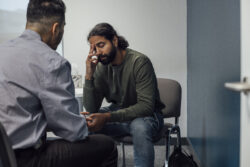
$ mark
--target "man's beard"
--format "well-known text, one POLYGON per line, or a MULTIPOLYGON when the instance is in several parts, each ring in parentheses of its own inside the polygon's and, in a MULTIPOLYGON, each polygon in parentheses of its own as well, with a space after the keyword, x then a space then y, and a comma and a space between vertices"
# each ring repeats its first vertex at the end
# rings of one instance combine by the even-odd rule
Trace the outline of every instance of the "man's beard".
POLYGON ((107 65, 113 61, 115 59, 117 50, 115 49, 117 48, 112 45, 112 48, 109 54, 100 54, 98 57, 98 61, 102 63, 103 65, 107 65), (107 58, 105 59, 103 59, 103 60, 100 58, 105 57, 107 58))

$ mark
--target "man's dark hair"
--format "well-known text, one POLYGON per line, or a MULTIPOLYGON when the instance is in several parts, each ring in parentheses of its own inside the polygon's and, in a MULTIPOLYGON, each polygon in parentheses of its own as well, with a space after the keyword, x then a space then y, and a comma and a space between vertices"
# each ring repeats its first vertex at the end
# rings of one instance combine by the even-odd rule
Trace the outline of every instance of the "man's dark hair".
POLYGON ((64 2, 61 0, 30 0, 28 5, 26 18, 27 16, 27 22, 31 24, 34 23, 38 23, 45 28, 46 26, 50 26, 57 21, 60 25, 65 23, 65 14, 66 8, 64 2))
POLYGON ((125 38, 121 36, 118 36, 117 33, 111 25, 107 23, 100 23, 96 25, 90 32, 87 38, 88 41, 92 36, 102 36, 111 41, 112 41, 115 36, 117 36, 118 40, 118 47, 121 49, 126 49, 129 45, 129 44, 125 38))

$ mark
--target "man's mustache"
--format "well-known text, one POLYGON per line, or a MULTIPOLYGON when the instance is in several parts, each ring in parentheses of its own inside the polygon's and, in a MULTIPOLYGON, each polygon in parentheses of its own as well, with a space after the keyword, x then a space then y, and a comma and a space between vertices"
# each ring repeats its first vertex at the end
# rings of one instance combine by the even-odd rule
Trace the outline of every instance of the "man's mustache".
POLYGON ((104 57, 108 57, 108 55, 106 54, 99 54, 98 57, 103 58, 104 57))
POLYGON ((99 54, 98 57, 98 61, 101 61, 101 58, 104 58, 109 56, 106 54, 99 54))

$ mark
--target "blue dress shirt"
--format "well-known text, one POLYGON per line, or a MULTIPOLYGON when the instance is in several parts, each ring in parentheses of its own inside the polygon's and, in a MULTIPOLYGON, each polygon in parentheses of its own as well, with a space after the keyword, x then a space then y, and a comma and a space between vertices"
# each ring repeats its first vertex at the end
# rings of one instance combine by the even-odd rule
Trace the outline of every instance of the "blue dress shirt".
POLYGON ((25 30, 21 36, 15 39, 0 45, 0 121, 6 129, 7 133, 11 140, 13 149, 26 148, 36 145, 41 137, 46 133, 46 128, 50 129, 57 135, 69 141, 75 141, 83 139, 88 135, 88 130, 85 118, 80 114, 77 99, 76 101, 73 82, 71 76, 71 67, 68 61, 59 55, 56 51, 52 50, 49 46, 42 42, 39 34, 30 30, 25 30))

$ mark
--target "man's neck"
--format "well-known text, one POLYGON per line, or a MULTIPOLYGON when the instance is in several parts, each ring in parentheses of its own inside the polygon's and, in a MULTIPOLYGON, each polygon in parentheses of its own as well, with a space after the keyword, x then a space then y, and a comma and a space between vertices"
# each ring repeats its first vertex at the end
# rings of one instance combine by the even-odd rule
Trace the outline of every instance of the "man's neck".
MULTIPOLYGON (((42 41, 46 43, 48 42, 46 41, 48 41, 46 36, 41 34, 41 33, 37 27, 35 26, 31 26, 27 24, 26 25, 26 29, 31 30, 38 33, 40 36, 42 41)), ((35 25, 35 24, 36 23, 32 24, 35 25)))
POLYGON ((124 59, 126 54, 126 50, 124 50, 118 49, 116 55, 115 59, 113 60, 111 64, 115 66, 122 64, 122 63, 124 59))

